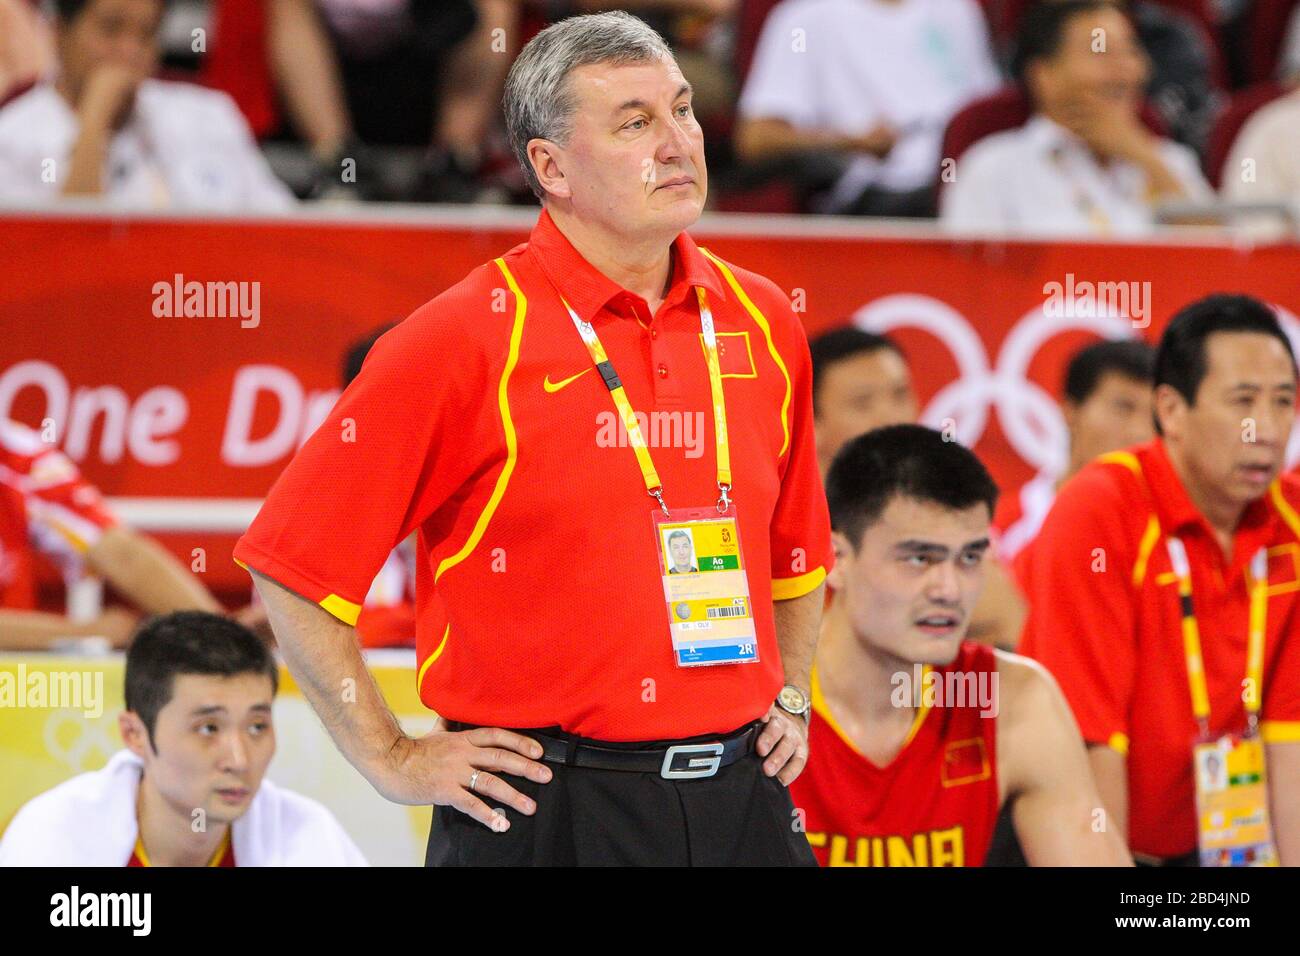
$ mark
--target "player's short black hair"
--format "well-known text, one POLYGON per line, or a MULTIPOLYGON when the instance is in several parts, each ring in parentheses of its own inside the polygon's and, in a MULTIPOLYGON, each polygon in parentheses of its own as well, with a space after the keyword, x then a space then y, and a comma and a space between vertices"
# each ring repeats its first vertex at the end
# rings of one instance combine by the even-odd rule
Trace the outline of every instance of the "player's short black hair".
POLYGON ((1122 5, 1112 0, 1038 0, 1023 16, 1013 47, 1010 68, 1012 77, 1023 85, 1028 66, 1035 61, 1053 58, 1060 50, 1068 24, 1075 16, 1108 8, 1123 11, 1122 5))
POLYGON ((352 343, 345 352, 342 370, 342 380, 344 387, 350 384, 360 372, 364 362, 368 354, 380 337, 395 327, 399 323, 389 322, 376 328, 352 343))
POLYGON ((138 629, 127 652, 125 668, 125 707, 140 717, 148 730, 151 746, 158 714, 172 698, 175 677, 183 673, 227 677, 248 673, 264 674, 271 679, 273 696, 278 689, 278 667, 269 647, 250 630, 232 619, 201 611, 181 611, 149 619, 138 629))
POLYGON ((980 503, 987 505, 991 519, 1000 491, 988 471, 971 450, 930 428, 913 424, 898 424, 875 429, 848 442, 836 456, 827 474, 826 489, 832 528, 846 536, 856 550, 864 530, 876 521, 895 496, 938 504, 950 510, 964 510, 980 503))
MULTIPOLYGON (((66 24, 72 23, 94 0, 54 0, 54 9, 57 19, 66 24)), ((165 15, 170 0, 158 0, 160 6, 165 15)))
POLYGON ((828 370, 837 362, 863 354, 868 354, 884 349, 890 349, 906 362, 906 357, 898 345, 887 336, 866 331, 852 325, 846 325, 824 333, 811 340, 809 344, 812 366, 812 387, 814 411, 819 409, 819 388, 828 370))
POLYGON ((1140 383, 1151 384, 1154 374, 1155 348, 1143 340, 1133 339, 1098 342, 1080 349, 1068 363, 1064 383, 1064 395, 1072 403, 1079 405, 1090 399, 1105 374, 1115 373, 1140 383))
MULTIPOLYGON (((1257 333, 1275 337, 1286 350, 1294 371, 1296 367, 1296 359, 1289 339, 1272 308, 1249 295, 1218 293, 1193 302, 1179 311, 1164 330, 1155 356, 1154 385, 1170 385, 1190 404, 1194 405, 1199 388, 1208 371, 1207 340, 1213 333, 1257 333)), ((1155 424, 1157 434, 1162 434, 1158 419, 1155 424)))

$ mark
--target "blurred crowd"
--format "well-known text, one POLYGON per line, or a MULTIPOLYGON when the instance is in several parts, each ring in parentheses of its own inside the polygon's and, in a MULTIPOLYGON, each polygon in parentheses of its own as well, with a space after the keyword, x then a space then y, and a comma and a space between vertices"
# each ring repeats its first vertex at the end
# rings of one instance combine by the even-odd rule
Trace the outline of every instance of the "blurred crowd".
POLYGON ((1290 206, 1300 201, 1300 7, 1294 0, 625 0, 51 0, 0 0, 0 202, 54 202, 60 195, 97 196, 133 206, 275 211, 309 200, 534 204, 505 140, 499 105, 505 74, 521 45, 549 22, 579 13, 621 7, 645 19, 668 39, 694 92, 693 108, 705 132, 714 210, 938 218, 947 229, 988 233, 1136 234, 1163 222, 1223 221, 1223 202, 1290 206))

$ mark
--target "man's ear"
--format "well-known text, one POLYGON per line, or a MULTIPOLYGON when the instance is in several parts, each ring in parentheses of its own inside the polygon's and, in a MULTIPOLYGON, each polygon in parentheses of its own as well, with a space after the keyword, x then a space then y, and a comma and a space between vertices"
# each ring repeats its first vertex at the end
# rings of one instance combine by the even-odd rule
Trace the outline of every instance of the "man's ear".
POLYGON ((153 753, 147 730, 141 718, 135 713, 131 711, 123 711, 118 718, 119 731, 125 745, 134 754, 144 760, 153 753))
POLYGON ((1066 398, 1060 402, 1060 410, 1069 435, 1073 437, 1075 428, 1079 413, 1080 406, 1070 399, 1066 398))
POLYGON ((551 141, 535 137, 527 143, 527 155, 540 184, 545 192, 558 198, 568 199, 573 195, 570 186, 560 164, 560 147, 551 141))
POLYGON ((834 565, 828 574, 826 579, 827 587, 836 590, 844 590, 847 584, 847 573, 846 564, 852 561, 854 552, 846 536, 837 531, 832 531, 831 538, 835 560, 834 565))
POLYGON ((1189 405, 1179 391, 1169 384, 1161 384, 1155 387, 1153 395, 1153 408, 1156 419, 1164 436, 1178 440, 1183 436, 1183 425, 1189 405))

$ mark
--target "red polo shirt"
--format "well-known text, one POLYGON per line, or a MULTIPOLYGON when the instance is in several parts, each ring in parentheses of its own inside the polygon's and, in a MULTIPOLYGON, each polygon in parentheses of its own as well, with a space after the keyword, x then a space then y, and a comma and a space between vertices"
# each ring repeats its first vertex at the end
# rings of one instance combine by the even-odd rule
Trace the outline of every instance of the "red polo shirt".
POLYGON ((1269 589, 1261 714, 1266 742, 1300 741, 1300 543, 1300 479, 1286 474, 1246 509, 1234 537, 1232 555, 1224 555, 1210 527, 1187 495, 1159 439, 1129 450, 1100 457, 1063 487, 1028 555, 1024 576, 1030 612, 1020 650, 1044 663, 1059 681, 1087 742, 1109 745, 1127 755, 1130 845, 1134 852, 1164 857, 1186 854, 1197 847, 1191 749, 1196 734, 1182 636, 1179 598, 1164 535, 1177 534, 1185 544, 1191 569, 1193 598, 1202 645, 1214 734, 1245 728, 1242 682, 1246 672, 1249 561, 1260 547, 1267 547, 1269 589))
POLYGON ((652 318, 643 299, 622 289, 583 259, 543 211, 527 243, 480 267, 381 338, 327 419, 282 473, 234 557, 351 623, 391 548, 418 528, 417 643, 419 693, 426 704, 450 720, 511 727, 559 726, 578 735, 616 741, 669 739, 731 730, 765 713, 783 682, 771 602, 807 594, 823 580, 831 559, 828 515, 816 465, 811 412, 811 368, 804 331, 786 296, 766 278, 707 257, 684 232, 675 241, 670 294, 652 318), (758 638, 760 663, 688 668, 675 666, 647 494, 635 454, 620 437, 613 402, 555 289, 595 328, 636 412, 649 416, 646 438, 670 508, 712 506, 718 497, 712 406, 695 286, 705 288, 719 338, 736 502, 758 638))

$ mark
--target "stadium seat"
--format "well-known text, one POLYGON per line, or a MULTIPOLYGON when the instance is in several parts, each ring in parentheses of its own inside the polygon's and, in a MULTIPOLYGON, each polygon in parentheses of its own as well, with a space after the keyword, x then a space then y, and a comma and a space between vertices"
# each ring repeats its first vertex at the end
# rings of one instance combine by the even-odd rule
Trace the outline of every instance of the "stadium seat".
POLYGON ((233 98, 248 122, 255 136, 260 139, 275 131, 280 120, 266 46, 265 30, 266 16, 265 0, 214 0, 212 35, 199 79, 205 85, 225 92, 233 98))
POLYGON ((1247 78, 1252 84, 1275 80, 1283 41, 1293 13, 1300 4, 1300 0, 1261 0, 1255 3, 1250 13, 1246 29, 1246 62, 1247 78))

